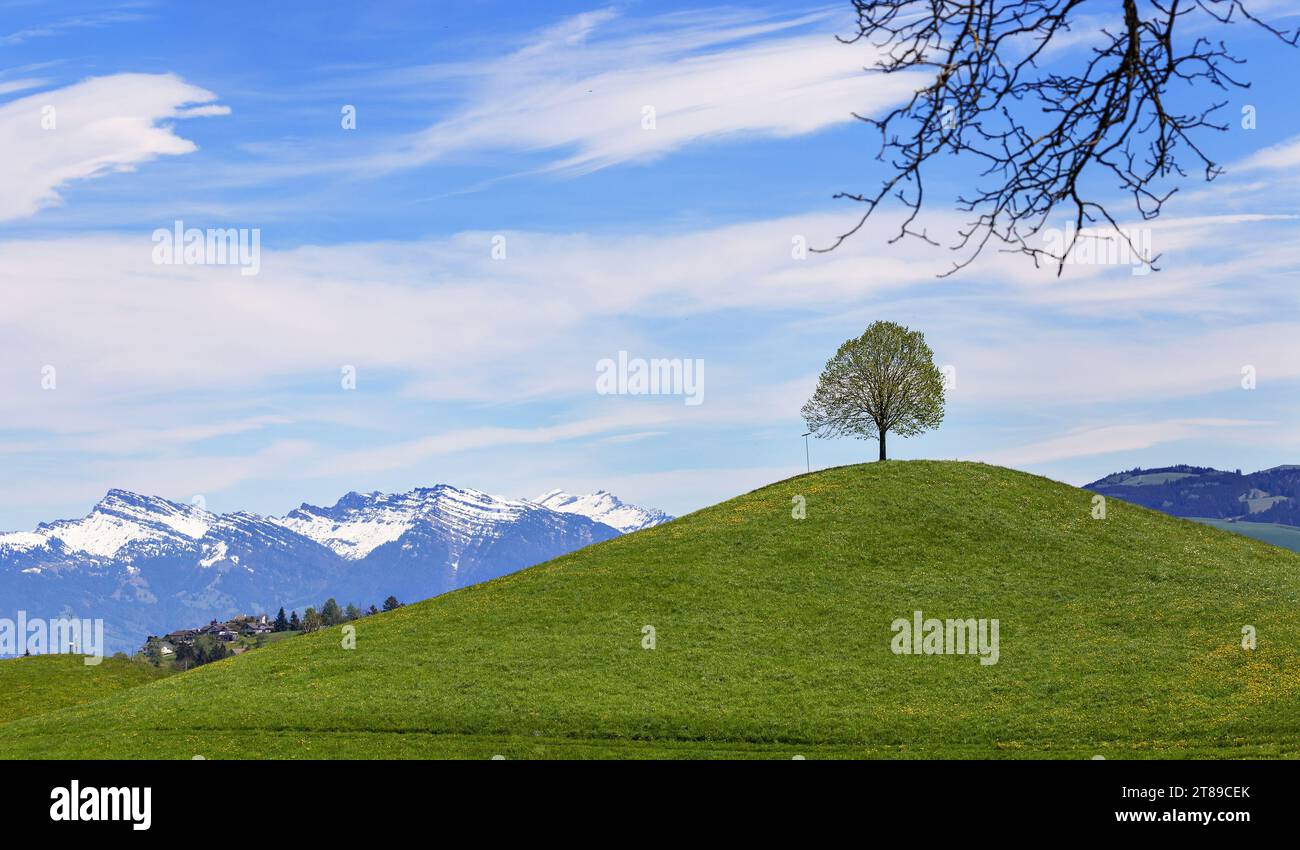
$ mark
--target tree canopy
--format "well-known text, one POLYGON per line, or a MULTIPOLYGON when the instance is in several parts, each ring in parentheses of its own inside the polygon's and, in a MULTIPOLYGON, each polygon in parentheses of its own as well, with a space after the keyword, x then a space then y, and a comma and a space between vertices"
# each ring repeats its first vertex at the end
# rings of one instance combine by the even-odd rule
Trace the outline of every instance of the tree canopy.
POLYGON ((942 372, 933 364, 933 355, 922 334, 892 322, 876 321, 860 337, 845 341, 827 363, 812 397, 801 410, 810 432, 819 437, 853 436, 879 440, 879 460, 886 460, 886 435, 891 432, 906 437, 939 427, 944 413, 944 384, 942 372))
POLYGON ((343 622, 344 617, 343 612, 336 600, 331 597, 323 604, 319 613, 321 625, 326 627, 338 625, 343 622))

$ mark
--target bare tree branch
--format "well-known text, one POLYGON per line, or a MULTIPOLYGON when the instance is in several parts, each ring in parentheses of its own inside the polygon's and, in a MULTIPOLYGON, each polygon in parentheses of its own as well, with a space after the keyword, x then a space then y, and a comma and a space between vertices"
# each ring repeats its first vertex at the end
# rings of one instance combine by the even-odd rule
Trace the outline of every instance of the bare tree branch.
POLYGON ((1245 20, 1295 47, 1300 31, 1276 29, 1248 12, 1245 0, 1109 0, 1101 4, 1072 0, 853 0, 858 32, 840 42, 870 44, 882 52, 872 71, 883 74, 922 71, 934 79, 881 119, 854 115, 881 135, 877 160, 887 164, 888 174, 877 191, 837 193, 867 207, 855 224, 820 252, 832 251, 859 231, 885 202, 897 199, 907 213, 891 243, 910 235, 937 245, 917 224, 924 198, 925 167, 942 154, 978 162, 977 187, 957 197, 958 209, 974 217, 958 230, 952 249, 963 255, 943 277, 964 268, 990 246, 1056 262, 1058 275, 1084 229, 1100 222, 1114 229, 1136 255, 1153 268, 1157 257, 1145 257, 1100 198, 1111 187, 1129 195, 1144 222, 1158 217, 1191 162, 1211 181, 1222 171, 1195 140, 1199 130, 1227 130, 1211 118, 1227 101, 1211 99, 1211 92, 1250 87, 1231 73, 1242 61, 1229 53, 1223 42, 1185 33, 1245 20), (1101 28, 1080 67, 1065 71, 1049 49, 1062 47, 1084 23, 1083 6, 1114 18, 1101 28), (1070 218, 1073 235, 1058 253, 1029 243, 1054 215, 1070 218), (1197 105, 1181 106, 1187 97, 1175 84, 1185 84, 1197 105))

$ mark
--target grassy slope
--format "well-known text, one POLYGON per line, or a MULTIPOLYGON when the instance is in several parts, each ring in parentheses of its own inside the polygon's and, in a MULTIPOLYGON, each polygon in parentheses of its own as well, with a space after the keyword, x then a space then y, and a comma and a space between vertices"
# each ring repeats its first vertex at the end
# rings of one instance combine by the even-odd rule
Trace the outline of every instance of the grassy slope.
POLYGON ((893 462, 835 469, 782 482, 648 531, 604 543, 526 571, 359 623, 356 650, 342 650, 337 629, 302 637, 86 705, 0 726, 0 756, 220 757, 629 756, 1203 756, 1300 755, 1300 556, 1255 541, 1112 500, 1105 520, 1090 519, 1091 493, 1016 472, 977 464, 893 462), (889 623, 917 609, 938 617, 995 617, 1001 620, 1001 662, 986 668, 970 656, 894 656, 889 623), (1258 628, 1258 650, 1240 649, 1240 630, 1247 623, 1258 628), (807 498, 807 519, 791 519, 791 496, 807 498), (657 628, 657 650, 640 648, 645 624, 657 628))
POLYGON ((143 663, 107 657, 99 665, 87 666, 82 655, 49 655, 0 660, 0 725, 25 717, 94 701, 119 691, 148 683, 165 676, 166 672, 143 663))

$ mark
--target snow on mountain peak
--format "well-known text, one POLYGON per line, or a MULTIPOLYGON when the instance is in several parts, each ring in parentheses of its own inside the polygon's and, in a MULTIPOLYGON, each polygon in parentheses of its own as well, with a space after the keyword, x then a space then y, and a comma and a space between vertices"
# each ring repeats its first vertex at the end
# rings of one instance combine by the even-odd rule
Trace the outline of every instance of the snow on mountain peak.
MULTIPOLYGON (((113 559, 127 547, 188 546, 212 533, 222 535, 234 529, 272 526, 287 529, 317 542, 348 560, 362 560, 377 548, 396 541, 417 527, 435 528, 454 549, 484 537, 491 538, 526 515, 549 511, 581 516, 625 533, 656 525, 672 518, 662 512, 627 504, 603 489, 581 497, 555 489, 531 501, 496 496, 477 490, 440 485, 393 494, 349 492, 329 508, 304 504, 281 519, 239 513, 217 516, 201 508, 119 489, 110 489, 85 518, 42 523, 35 531, 0 534, 0 551, 27 552, 49 549, 113 559)), ((204 567, 222 556, 215 544, 204 549, 204 567)))
POLYGON ((572 495, 556 488, 538 497, 533 502, 555 511, 581 515, 614 528, 623 533, 628 533, 661 524, 673 518, 660 510, 644 508, 624 502, 608 491, 601 489, 587 495, 572 495))
POLYGON ((8 533, 0 533, 0 549, 6 548, 17 551, 24 551, 46 545, 49 539, 46 535, 36 532, 12 532, 8 533))
POLYGON ((489 533, 493 527, 514 521, 527 511, 537 509, 532 503, 490 495, 481 491, 439 485, 429 488, 420 488, 404 493, 384 494, 377 491, 367 494, 349 493, 329 509, 305 504, 277 522, 294 531, 319 542, 343 557, 353 560, 365 558, 376 548, 395 541, 420 524, 431 524, 460 540, 468 540, 478 534, 489 533))
POLYGON ((35 531, 0 534, 0 546, 23 551, 49 546, 56 541, 66 550, 110 559, 126 546, 146 542, 193 541, 203 537, 211 527, 213 515, 195 506, 178 504, 156 497, 144 496, 120 489, 112 489, 98 502, 87 516, 81 519, 42 523, 35 531))

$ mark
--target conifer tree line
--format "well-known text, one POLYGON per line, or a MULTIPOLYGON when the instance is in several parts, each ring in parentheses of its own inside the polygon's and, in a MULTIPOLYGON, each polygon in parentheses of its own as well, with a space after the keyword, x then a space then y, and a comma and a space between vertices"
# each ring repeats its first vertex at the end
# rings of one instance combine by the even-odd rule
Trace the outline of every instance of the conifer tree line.
POLYGON ((280 608, 273 624, 273 632, 296 631, 313 632, 325 627, 332 627, 378 613, 395 610, 403 605, 391 594, 382 604, 382 609, 372 604, 364 612, 351 602, 343 609, 333 597, 326 600, 319 610, 308 606, 301 617, 295 609, 288 617, 284 608, 280 608))

